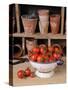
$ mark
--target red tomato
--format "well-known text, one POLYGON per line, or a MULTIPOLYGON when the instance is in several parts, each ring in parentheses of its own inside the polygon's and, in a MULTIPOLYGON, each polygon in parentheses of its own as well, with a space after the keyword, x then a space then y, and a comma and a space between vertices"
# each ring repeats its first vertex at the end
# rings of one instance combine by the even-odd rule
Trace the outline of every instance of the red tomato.
POLYGON ((57 54, 55 52, 53 55, 56 60, 57 58, 57 54))
POLYGON ((60 54, 57 54, 57 59, 58 59, 62 56, 60 54))
POLYGON ((32 78, 36 77, 35 76, 33 72, 30 74, 31 79, 32 78))
POLYGON ((41 54, 45 54, 47 50, 47 47, 43 44, 42 44, 38 47, 40 47, 40 52, 41 54))
POLYGON ((39 53, 39 47, 34 47, 32 50, 33 53, 39 53))
POLYGON ((44 58, 44 63, 47 63, 49 59, 48 55, 45 55, 44 58))
POLYGON ((33 61, 36 61, 38 56, 38 54, 33 54, 31 57, 32 62, 33 61))
POLYGON ((41 54, 45 54, 47 50, 46 47, 40 47, 40 52, 41 54))
POLYGON ((54 53, 53 55, 55 59, 59 59, 61 56, 62 55, 58 54, 54 53))
POLYGON ((25 71, 25 76, 30 76, 31 72, 31 71, 28 67, 25 71))
POLYGON ((23 77, 24 79, 24 71, 23 70, 19 70, 17 73, 18 78, 22 79, 23 77))
POLYGON ((37 62, 43 62, 44 60, 44 59, 43 55, 38 55, 37 60, 37 62))

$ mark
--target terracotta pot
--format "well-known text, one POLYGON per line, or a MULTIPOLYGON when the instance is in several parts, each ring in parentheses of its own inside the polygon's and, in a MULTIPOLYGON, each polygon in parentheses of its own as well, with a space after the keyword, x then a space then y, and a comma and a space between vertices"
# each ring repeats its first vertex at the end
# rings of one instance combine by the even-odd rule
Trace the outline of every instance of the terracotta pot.
POLYGON ((16 44, 12 46, 13 50, 13 58, 19 58, 22 54, 23 53, 22 48, 19 44, 16 44))
POLYGON ((48 21, 49 19, 49 10, 39 10, 38 12, 40 21, 48 21))
POLYGON ((49 15, 49 10, 41 9, 42 10, 38 10, 38 14, 41 16, 44 16, 49 15))
POLYGON ((28 40, 26 40, 26 47, 28 52, 32 50, 32 48, 36 46, 36 40, 32 39, 28 40))
POLYGON ((53 44, 52 46, 54 50, 56 47, 59 49, 59 52, 57 52, 63 54, 61 45, 59 44, 53 44))
POLYGON ((39 17, 39 26, 40 32, 41 34, 45 34, 48 33, 49 20, 49 10, 48 10, 42 9, 44 10, 40 10, 38 11, 39 17))
POLYGON ((37 19, 35 18, 30 18, 27 16, 23 17, 22 16, 22 21, 24 28, 25 34, 34 34, 36 27, 37 23, 37 19))
POLYGON ((40 32, 41 34, 45 34, 49 32, 48 31, 49 22, 43 21, 44 22, 39 21, 39 26, 40 32))
POLYGON ((60 20, 60 15, 51 15, 50 18, 50 23, 51 31, 53 34, 57 34, 59 32, 60 20))

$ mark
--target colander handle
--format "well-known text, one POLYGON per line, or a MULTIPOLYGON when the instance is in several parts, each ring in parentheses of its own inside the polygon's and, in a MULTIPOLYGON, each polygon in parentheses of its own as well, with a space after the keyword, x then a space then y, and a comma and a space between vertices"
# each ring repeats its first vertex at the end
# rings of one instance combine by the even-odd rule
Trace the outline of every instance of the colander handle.
POLYGON ((62 60, 58 60, 57 63, 57 65, 63 65, 64 63, 64 61, 62 60))

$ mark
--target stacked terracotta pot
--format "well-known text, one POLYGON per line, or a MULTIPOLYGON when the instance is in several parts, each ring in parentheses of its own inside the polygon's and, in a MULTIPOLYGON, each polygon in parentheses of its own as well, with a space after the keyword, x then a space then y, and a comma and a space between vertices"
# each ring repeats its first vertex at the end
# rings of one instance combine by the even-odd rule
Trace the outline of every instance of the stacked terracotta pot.
POLYGON ((36 28, 37 22, 37 18, 35 18, 27 16, 22 16, 22 21, 24 28, 25 35, 26 34, 34 34, 36 28))
POLYGON ((36 46, 36 40, 34 39, 28 39, 30 40, 26 40, 26 44, 27 52, 29 53, 32 49, 32 48, 36 46))
MULTIPOLYGON (((49 10, 43 9, 42 10, 38 10, 39 22, 39 29, 41 34, 47 34, 48 33, 49 23, 50 23, 50 27, 51 33, 56 34, 59 32, 60 22, 60 16, 61 15, 57 14, 50 15, 50 22, 49 20, 49 10)), ((24 15, 26 16, 22 16, 22 21, 24 29, 25 34, 29 35, 30 34, 34 34, 36 29, 37 23, 37 17, 33 16, 35 17, 30 16, 26 15, 28 16, 24 15)))
POLYGON ((40 33, 43 34, 48 33, 49 20, 49 10, 40 10, 38 11, 39 19, 39 25, 40 33))

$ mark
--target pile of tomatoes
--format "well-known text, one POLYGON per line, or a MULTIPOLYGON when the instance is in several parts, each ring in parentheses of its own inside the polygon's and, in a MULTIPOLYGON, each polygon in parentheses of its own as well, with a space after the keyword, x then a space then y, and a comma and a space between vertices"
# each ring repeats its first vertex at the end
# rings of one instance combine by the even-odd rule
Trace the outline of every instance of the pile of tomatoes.
POLYGON ((34 72, 31 72, 30 68, 28 66, 25 70, 21 70, 23 69, 18 70, 17 75, 18 78, 21 79, 28 77, 32 77, 31 78, 35 77, 34 72))
POLYGON ((60 48, 56 46, 56 47, 49 46, 51 47, 49 47, 43 44, 42 45, 36 46, 32 48, 32 49, 28 54, 29 60, 40 63, 46 63, 55 62, 55 61, 60 59, 62 54, 62 50, 60 50, 60 48))

